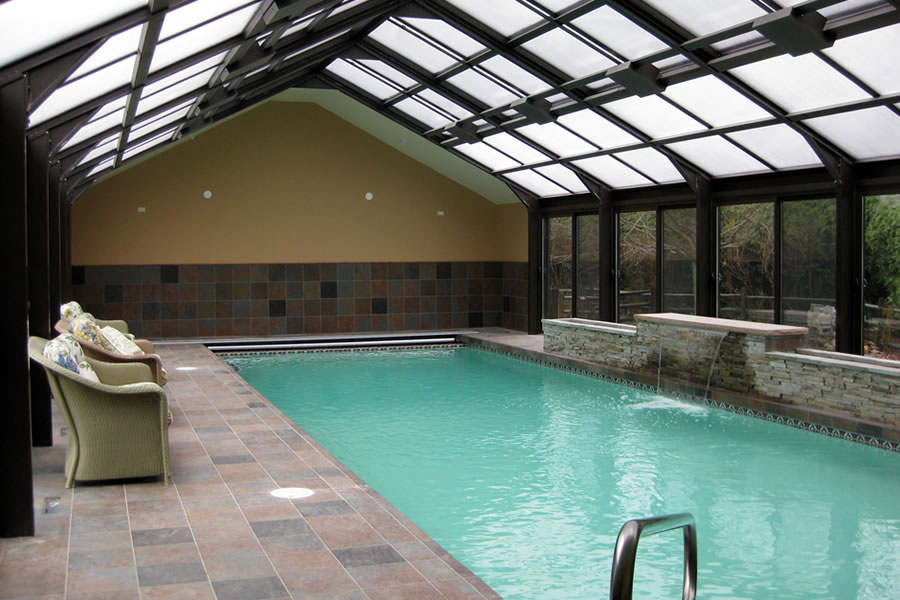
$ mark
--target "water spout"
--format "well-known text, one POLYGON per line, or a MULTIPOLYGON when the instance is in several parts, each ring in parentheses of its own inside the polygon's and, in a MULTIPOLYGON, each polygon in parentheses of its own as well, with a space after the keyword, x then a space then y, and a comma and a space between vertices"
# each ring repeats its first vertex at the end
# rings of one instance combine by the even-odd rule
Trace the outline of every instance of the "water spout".
POLYGON ((659 337, 658 358, 657 388, 656 390, 657 394, 660 394, 661 382, 662 357, 663 349, 663 337, 661 333, 659 337))
POLYGON ((714 367, 718 359, 722 343, 728 334, 727 330, 720 333, 719 340, 717 344, 715 352, 713 355, 707 380, 707 382, 703 398, 705 399, 709 393, 710 385, 714 367))

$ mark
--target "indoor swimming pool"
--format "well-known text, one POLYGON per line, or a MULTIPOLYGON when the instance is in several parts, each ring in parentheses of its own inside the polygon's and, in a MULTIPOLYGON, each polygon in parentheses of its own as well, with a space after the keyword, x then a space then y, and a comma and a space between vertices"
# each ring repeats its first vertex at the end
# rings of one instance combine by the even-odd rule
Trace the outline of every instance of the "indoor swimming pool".
MULTIPOLYGON (((900 594, 900 454, 869 447, 475 349, 460 348, 389 351, 304 353, 232 356, 228 360, 251 385, 506 599, 594 598, 607 596, 615 537, 625 520, 679 512, 692 512, 697 522, 699 563, 698 598, 743 599, 892 598, 900 594)), ((635 576, 635 597, 680 598, 682 570, 681 534, 674 531, 641 541, 635 576)))

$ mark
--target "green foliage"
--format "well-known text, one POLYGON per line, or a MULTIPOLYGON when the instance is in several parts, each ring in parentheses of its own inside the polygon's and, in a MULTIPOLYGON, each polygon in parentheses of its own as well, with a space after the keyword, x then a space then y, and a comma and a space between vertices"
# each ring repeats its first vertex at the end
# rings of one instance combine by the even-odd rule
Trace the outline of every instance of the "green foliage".
POLYGON ((900 196, 896 195, 865 198, 865 253, 866 301, 873 304, 900 306, 900 196))

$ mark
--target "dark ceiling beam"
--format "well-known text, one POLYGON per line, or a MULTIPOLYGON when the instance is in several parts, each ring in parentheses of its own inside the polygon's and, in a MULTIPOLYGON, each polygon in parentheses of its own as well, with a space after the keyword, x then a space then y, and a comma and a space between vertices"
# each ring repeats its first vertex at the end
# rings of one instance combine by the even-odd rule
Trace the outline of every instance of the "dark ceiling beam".
POLYGON ((27 91, 28 95, 27 103, 27 110, 30 112, 38 106, 74 72, 103 42, 101 41, 73 51, 42 64, 28 71, 27 91))

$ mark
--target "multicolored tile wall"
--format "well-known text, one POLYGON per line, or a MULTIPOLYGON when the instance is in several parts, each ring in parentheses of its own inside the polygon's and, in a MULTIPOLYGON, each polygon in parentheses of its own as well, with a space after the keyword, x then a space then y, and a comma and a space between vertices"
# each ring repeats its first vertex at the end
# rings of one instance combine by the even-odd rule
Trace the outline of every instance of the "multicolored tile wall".
POLYGON ((525 331, 527 324, 527 263, 510 262, 411 262, 401 263, 257 264, 106 266, 74 266, 72 275, 74 299, 99 318, 127 320, 133 333, 146 338, 178 338, 425 330, 496 326, 525 331))

